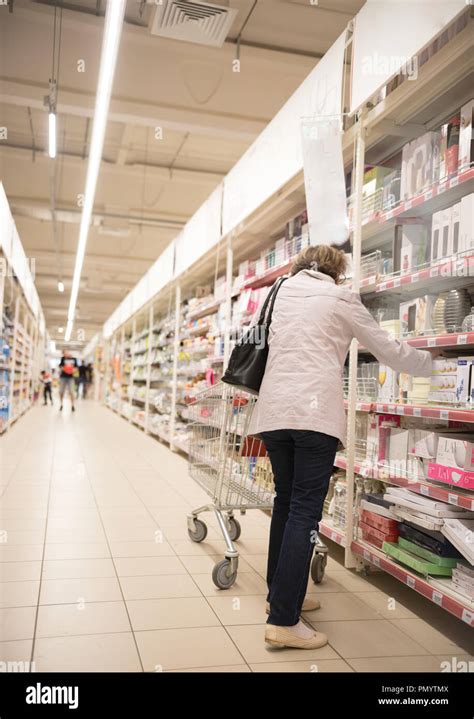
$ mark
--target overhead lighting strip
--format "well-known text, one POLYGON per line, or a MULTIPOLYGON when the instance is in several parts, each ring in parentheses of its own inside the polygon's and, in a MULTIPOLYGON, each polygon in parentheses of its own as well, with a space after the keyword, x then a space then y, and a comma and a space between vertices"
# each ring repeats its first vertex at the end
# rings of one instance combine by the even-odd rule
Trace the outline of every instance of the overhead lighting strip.
POLYGON ((105 17, 105 22, 95 107, 83 206, 80 225, 78 243, 69 305, 65 341, 70 340, 74 322, 81 277, 92 214, 97 183, 100 168, 109 108, 123 22, 126 0, 108 0, 105 17))

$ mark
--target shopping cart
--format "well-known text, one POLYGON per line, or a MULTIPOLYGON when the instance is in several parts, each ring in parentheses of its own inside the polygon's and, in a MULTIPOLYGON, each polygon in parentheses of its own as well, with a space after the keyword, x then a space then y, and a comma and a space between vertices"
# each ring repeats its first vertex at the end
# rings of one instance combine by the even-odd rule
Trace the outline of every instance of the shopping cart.
MULTIPOLYGON (((274 488, 271 467, 263 442, 247 435, 250 418, 256 400, 255 396, 221 382, 197 394, 189 409, 190 428, 189 437, 189 463, 191 476, 213 501, 197 509, 188 516, 188 532, 192 541, 201 542, 207 537, 207 524, 197 516, 209 510, 215 513, 226 544, 225 558, 214 566, 212 576, 215 585, 222 589, 230 588, 236 580, 239 554, 234 545, 241 533, 241 527, 234 515, 234 510, 244 514, 249 509, 269 510, 273 507, 274 488)), ((327 560, 327 548, 316 535, 315 552, 311 567, 311 575, 316 584, 322 581, 327 560)))

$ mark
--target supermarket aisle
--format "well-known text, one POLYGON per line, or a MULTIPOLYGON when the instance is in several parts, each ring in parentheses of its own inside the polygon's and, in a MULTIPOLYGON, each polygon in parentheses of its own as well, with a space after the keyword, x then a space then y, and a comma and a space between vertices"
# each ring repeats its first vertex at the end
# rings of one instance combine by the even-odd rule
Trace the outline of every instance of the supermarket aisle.
POLYGON ((465 658, 474 652, 472 633, 465 625, 384 574, 366 579, 342 568, 340 548, 332 547, 325 582, 318 587, 311 583, 308 591, 320 594, 323 609, 306 616, 330 637, 330 645, 317 651, 270 650, 263 643, 265 589, 264 576, 268 517, 257 510, 242 518, 241 561, 238 581, 228 593, 215 589, 211 579, 211 568, 225 548, 211 516, 208 539, 201 545, 192 544, 187 535, 186 513, 203 501, 203 494, 188 477, 186 461, 103 407, 88 401, 80 403, 76 415, 50 407, 34 407, 2 440, 2 491, 0 563, 0 661, 34 661, 37 671, 79 670, 106 671, 216 670, 224 671, 439 671, 441 661, 465 658))

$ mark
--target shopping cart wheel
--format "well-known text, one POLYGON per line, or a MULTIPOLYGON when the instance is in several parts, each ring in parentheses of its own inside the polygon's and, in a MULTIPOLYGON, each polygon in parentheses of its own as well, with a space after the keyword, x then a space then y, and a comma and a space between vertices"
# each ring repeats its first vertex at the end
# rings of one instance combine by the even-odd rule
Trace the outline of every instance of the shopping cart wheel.
POLYGON ((232 541, 238 540, 241 534, 241 526, 239 522, 233 517, 229 517, 227 518, 229 530, 229 535, 232 541))
POLYGON ((311 576, 314 583, 317 584, 321 583, 324 577, 325 569, 327 562, 327 553, 315 553, 311 565, 311 576))
POLYGON ((194 531, 188 528, 188 534, 192 541, 197 543, 201 542, 206 538, 208 530, 206 525, 203 521, 199 519, 194 519, 194 531))
POLYGON ((215 585, 221 589, 228 589, 234 584, 237 576, 237 570, 233 571, 231 569, 231 560, 225 559, 215 565, 212 572, 212 578, 215 585))

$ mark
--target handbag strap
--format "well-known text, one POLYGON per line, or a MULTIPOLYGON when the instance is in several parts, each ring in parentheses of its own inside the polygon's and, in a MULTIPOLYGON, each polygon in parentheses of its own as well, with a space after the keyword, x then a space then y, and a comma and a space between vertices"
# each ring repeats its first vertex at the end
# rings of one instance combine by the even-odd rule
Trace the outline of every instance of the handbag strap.
POLYGON ((266 324, 267 328, 270 325, 276 296, 283 282, 289 278, 285 277, 280 277, 277 281, 273 286, 267 296, 264 303, 259 317, 258 324, 266 324), (269 305, 269 309, 267 317, 265 322, 265 318, 266 310, 269 305))

